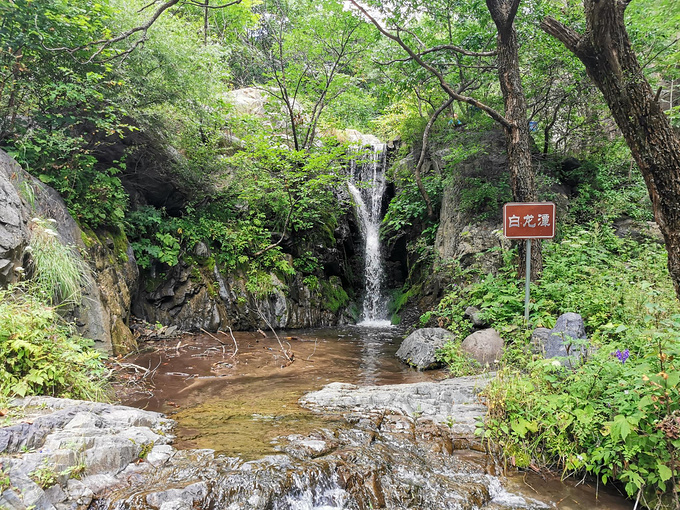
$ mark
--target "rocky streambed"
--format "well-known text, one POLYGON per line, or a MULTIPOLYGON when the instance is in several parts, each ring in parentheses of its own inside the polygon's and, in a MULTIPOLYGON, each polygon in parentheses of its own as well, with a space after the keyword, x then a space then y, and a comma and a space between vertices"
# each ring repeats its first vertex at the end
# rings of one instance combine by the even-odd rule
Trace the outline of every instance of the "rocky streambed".
MULTIPOLYGON (((357 386, 335 382, 301 398, 301 404, 323 414, 335 415, 337 426, 322 428, 306 434, 289 434, 275 439, 277 454, 250 461, 204 449, 178 450, 172 446, 172 422, 161 414, 123 406, 48 398, 16 399, 5 418, 7 424, 0 429, 0 460, 2 464, 0 509, 130 509, 185 510, 200 508, 233 509, 478 509, 526 509, 555 508, 555 495, 529 488, 537 485, 519 483, 498 476, 495 464, 471 434, 484 409, 476 394, 486 381, 485 377, 381 386, 357 386)), ((601 508, 628 508, 619 501, 600 499, 601 508)), ((582 507, 560 504, 559 508, 593 508, 599 505, 584 499, 582 507)))

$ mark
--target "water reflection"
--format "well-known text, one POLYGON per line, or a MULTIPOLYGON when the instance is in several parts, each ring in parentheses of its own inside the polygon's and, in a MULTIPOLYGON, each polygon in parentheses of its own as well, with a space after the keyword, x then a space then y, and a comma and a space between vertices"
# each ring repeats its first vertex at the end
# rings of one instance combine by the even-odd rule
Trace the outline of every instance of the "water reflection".
POLYGON ((193 335, 156 345, 157 350, 141 354, 128 361, 144 367, 157 367, 150 392, 133 394, 122 399, 124 404, 170 414, 178 423, 178 446, 207 448, 252 459, 273 452, 272 437, 325 426, 318 417, 298 406, 297 401, 303 394, 335 381, 357 384, 397 384, 445 378, 445 372, 418 372, 399 362, 394 355, 402 340, 398 328, 370 328, 355 326, 336 330, 325 329, 279 332, 279 337, 286 348, 294 354, 294 363, 288 363, 276 339, 271 333, 265 338, 254 332, 234 332, 239 351, 234 357, 231 339, 225 336, 225 348, 211 335, 193 335))

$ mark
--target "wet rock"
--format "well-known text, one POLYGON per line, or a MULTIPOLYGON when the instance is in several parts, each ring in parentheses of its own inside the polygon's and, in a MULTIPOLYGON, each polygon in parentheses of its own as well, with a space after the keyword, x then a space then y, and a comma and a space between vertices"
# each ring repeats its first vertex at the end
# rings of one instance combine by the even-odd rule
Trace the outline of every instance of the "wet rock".
POLYGON ((145 501, 153 508, 166 510, 171 508, 176 509, 185 507, 191 509, 195 503, 205 500, 208 494, 208 485, 204 482, 197 482, 180 489, 174 488, 159 492, 148 494, 145 501))
POLYGON ((558 358, 566 366, 574 366, 579 363, 587 351, 585 325, 582 317, 578 314, 572 312, 561 315, 557 320, 553 329, 537 328, 532 334, 532 341, 546 359, 553 358, 558 358))
POLYGON ((299 402, 304 406, 318 411, 331 412, 346 412, 360 409, 363 413, 389 410, 416 418, 427 418, 437 424, 450 424, 452 429, 459 433, 468 434, 474 433, 475 425, 486 413, 486 408, 479 401, 478 393, 485 387, 489 380, 488 376, 472 376, 445 380, 437 383, 420 383, 361 387, 345 383, 331 383, 318 391, 306 394, 299 402))
POLYGON ((399 359, 412 366, 421 370, 425 370, 440 367, 442 362, 437 361, 435 355, 437 350, 444 346, 446 342, 455 338, 453 333, 442 328, 424 328, 415 331, 404 340, 401 345, 396 354, 399 359))
POLYGON ((494 367, 494 362, 500 361, 503 353, 504 341, 500 336, 496 330, 492 328, 488 328, 474 332, 463 340, 461 345, 461 349, 475 359, 483 366, 488 364, 494 367))

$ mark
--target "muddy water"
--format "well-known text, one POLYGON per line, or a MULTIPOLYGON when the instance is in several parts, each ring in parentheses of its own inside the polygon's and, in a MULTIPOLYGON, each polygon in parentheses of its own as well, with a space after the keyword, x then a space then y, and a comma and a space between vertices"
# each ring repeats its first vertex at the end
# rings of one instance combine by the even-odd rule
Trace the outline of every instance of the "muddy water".
POLYGON ((271 332, 265 337, 255 332, 233 332, 239 350, 234 357, 234 343, 230 336, 219 334, 212 336, 201 334, 155 344, 156 350, 126 360, 138 365, 156 370, 150 394, 134 393, 123 398, 123 404, 166 413, 178 422, 178 448, 209 448, 231 456, 240 456, 248 461, 274 452, 273 437, 295 433, 304 433, 323 426, 337 425, 300 407, 297 402, 302 395, 335 381, 359 384, 389 384, 441 379, 446 375, 443 371, 419 372, 402 365, 394 356, 401 338, 395 329, 380 330, 353 327, 341 330, 314 330, 277 333, 287 351, 292 352, 293 363, 286 359, 277 340, 271 332))

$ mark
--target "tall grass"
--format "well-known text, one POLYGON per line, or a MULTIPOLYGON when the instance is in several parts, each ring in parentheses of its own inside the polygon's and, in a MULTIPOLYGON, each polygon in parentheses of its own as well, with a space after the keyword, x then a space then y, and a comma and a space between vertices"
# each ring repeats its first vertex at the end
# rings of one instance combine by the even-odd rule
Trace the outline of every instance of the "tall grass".
POLYGON ((73 247, 62 244, 57 233, 55 220, 50 219, 34 218, 31 225, 31 240, 30 245, 31 261, 29 267, 31 279, 32 291, 47 303, 53 305, 79 305, 82 301, 82 287, 88 285, 91 280, 91 274, 89 266, 74 251, 73 247))

